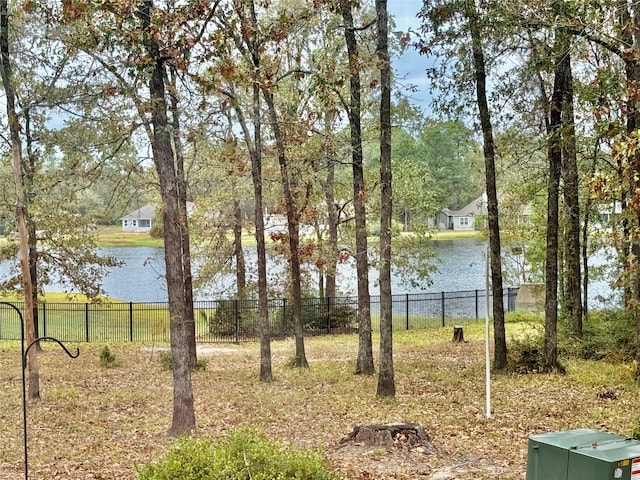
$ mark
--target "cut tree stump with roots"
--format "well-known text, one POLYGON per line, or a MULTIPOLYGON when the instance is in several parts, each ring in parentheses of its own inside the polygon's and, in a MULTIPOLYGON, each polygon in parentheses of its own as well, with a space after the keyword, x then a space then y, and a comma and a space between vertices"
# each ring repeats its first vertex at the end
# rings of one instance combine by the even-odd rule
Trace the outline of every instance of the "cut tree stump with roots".
POLYGON ((382 447, 388 450, 399 449, 424 453, 429 453, 433 450, 433 446, 428 435, 419 423, 410 423, 398 422, 396 423, 355 426, 353 430, 348 436, 341 439, 340 443, 353 442, 357 444, 374 447, 382 447))
POLYGON ((455 325, 453 328, 453 337, 452 342, 457 343, 464 343, 464 339, 463 326, 459 325, 455 325))

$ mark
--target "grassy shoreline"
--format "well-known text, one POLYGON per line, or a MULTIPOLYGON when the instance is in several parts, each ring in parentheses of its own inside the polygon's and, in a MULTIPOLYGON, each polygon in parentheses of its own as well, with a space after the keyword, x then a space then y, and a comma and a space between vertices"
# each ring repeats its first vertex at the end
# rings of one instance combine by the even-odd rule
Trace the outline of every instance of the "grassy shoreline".
MULTIPOLYGON (((120 226, 110 226, 106 227, 101 227, 97 232, 97 242, 99 247, 163 247, 164 243, 162 239, 157 238, 153 238, 147 233, 141 233, 123 232, 120 226)), ((433 241, 462 239, 473 238, 482 239, 483 235, 481 231, 444 231, 433 233, 431 237, 433 241)), ((245 246, 256 246, 255 236, 250 234, 244 234, 242 239, 245 246)), ((411 233, 404 233, 401 235, 411 235, 411 233)), ((377 240, 372 237, 371 241, 377 240)), ((270 238, 266 240, 270 243, 270 238)))
POLYGON ((163 247, 163 239, 150 237, 149 233, 143 233, 123 232, 120 226, 100 227, 97 232, 97 243, 99 247, 163 247))

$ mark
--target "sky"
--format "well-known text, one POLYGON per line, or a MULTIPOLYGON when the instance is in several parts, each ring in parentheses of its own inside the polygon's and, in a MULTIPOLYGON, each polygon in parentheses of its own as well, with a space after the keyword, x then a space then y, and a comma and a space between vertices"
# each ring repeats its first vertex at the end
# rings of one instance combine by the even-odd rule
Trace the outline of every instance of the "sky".
MULTIPOLYGON (((417 91, 406 93, 410 96, 412 103, 421 107, 426 114, 429 114, 431 110, 428 83, 425 72, 429 64, 428 58, 418 54, 416 50, 412 48, 408 48, 401 57, 396 57, 391 60, 396 70, 396 79, 402 84, 411 84, 417 86, 417 91)), ((396 25, 394 31, 401 31, 405 32, 412 27, 416 30, 418 29, 419 21, 416 16, 422 5, 422 0, 388 0, 388 13, 394 17, 396 25)))

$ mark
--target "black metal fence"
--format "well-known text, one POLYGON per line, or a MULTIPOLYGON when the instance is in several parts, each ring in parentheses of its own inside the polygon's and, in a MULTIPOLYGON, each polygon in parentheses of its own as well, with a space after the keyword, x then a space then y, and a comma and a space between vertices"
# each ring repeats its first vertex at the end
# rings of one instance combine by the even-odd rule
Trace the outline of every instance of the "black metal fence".
MULTIPOLYGON (((163 303, 42 303, 38 305, 38 335, 55 337, 64 342, 124 342, 169 343, 169 320, 168 305, 163 303)), ((393 295, 393 324, 395 330, 422 329, 484 318, 485 304, 485 290, 393 295)), ((197 342, 205 343, 233 343, 256 341, 259 337, 258 300, 238 300, 194 301, 197 342)), ((302 316, 306 335, 353 332, 357 330, 357 297, 340 297, 331 299, 303 298, 302 316)), ((271 299, 268 303, 271 338, 283 338, 293 335, 293 317, 290 303, 285 299, 271 299)), ((20 322, 15 311, 5 305, 0 305, 0 340, 20 340, 20 322)), ((372 326, 375 332, 379 330, 380 297, 371 296, 372 326)), ((503 301, 506 311, 514 310, 517 288, 505 289, 503 301)), ((23 304, 15 303, 18 308, 23 309, 23 304)))

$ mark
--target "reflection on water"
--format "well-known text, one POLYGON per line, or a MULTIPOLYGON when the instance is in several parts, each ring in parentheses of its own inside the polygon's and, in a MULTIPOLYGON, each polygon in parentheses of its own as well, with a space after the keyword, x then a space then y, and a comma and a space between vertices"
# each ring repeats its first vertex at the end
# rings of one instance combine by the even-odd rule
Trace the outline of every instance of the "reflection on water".
MULTIPOLYGON (((426 288, 411 287, 409 282, 392 272, 392 288, 394 294, 430 292, 481 290, 485 289, 485 272, 486 242, 479 239, 434 240, 431 245, 435 253, 434 261, 437 271, 430 275, 431 285, 426 288)), ((129 302, 167 302, 167 291, 164 277, 165 271, 163 248, 145 247, 114 247, 98 249, 103 255, 114 257, 124 262, 123 266, 109 269, 109 274, 104 278, 103 287, 108 296, 129 302)), ((345 294, 356 294, 356 282, 355 266, 352 261, 339 265, 338 277, 338 289, 345 294)), ((234 277, 228 276, 221 279, 213 292, 196 293, 196 300, 208 300, 228 296, 233 287, 234 277)), ((595 296, 609 294, 610 290, 606 282, 600 281, 590 285, 590 304, 596 305, 595 296)), ((378 272, 373 268, 370 273, 370 294, 379 295, 377 283, 378 272)), ((270 262, 268 270, 271 275, 280 276, 284 273, 284 266, 270 262)), ((246 249, 248 270, 255 264, 255 249, 246 249)), ((46 287, 47 291, 61 291, 59 286, 53 284, 46 287)), ((8 264, 0 265, 0 275, 8 272, 8 264)), ((593 262, 597 263, 598 259, 594 257, 593 262)))

